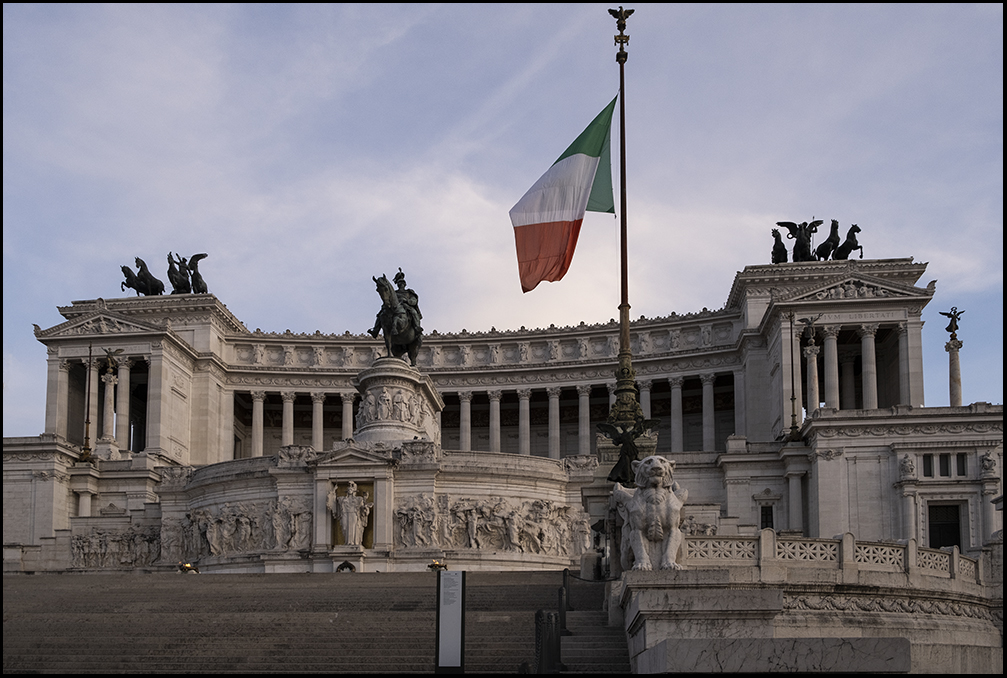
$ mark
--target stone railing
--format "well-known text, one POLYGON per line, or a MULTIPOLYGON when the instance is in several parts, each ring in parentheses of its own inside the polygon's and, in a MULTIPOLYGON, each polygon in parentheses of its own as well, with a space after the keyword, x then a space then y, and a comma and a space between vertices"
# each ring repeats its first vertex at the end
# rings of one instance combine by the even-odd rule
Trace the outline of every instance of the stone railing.
POLYGON ((772 568, 818 568, 839 570, 848 573, 866 571, 916 574, 947 579, 956 579, 981 585, 981 568, 976 560, 961 555, 956 546, 950 551, 920 548, 914 538, 902 543, 878 542, 857 542, 852 534, 846 532, 841 539, 780 538, 772 529, 765 529, 757 536, 686 536, 681 563, 691 569, 705 569, 729 566, 772 568))

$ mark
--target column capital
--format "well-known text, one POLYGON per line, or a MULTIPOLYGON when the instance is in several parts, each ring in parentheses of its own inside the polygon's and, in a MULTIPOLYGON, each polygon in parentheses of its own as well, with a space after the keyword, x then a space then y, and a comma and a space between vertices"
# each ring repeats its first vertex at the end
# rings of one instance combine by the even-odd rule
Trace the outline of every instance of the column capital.
POLYGON ((549 399, 559 399, 562 389, 561 387, 552 386, 546 389, 549 399))
POLYGON ((295 400, 297 395, 296 392, 290 391, 281 391, 281 397, 284 403, 289 402, 293 403, 295 400))
POLYGON ((837 339, 841 330, 841 325, 823 325, 818 328, 822 334, 825 339, 837 339))
POLYGON ((77 363, 77 360, 65 359, 60 359, 58 366, 60 370, 65 372, 69 372, 71 366, 77 363))
POLYGON ((582 397, 586 396, 590 396, 592 389, 592 385, 581 384, 576 387, 578 395, 582 397))
POLYGON ((716 378, 716 374, 700 374, 700 379, 704 386, 708 384, 712 385, 716 378))
POLYGON ((683 376, 674 376, 669 378, 669 382, 670 386, 674 389, 681 389, 684 383, 685 379, 683 376))
POLYGON ((132 357, 126 357, 124 358, 119 358, 117 362, 118 362, 118 369, 120 372, 124 370, 129 372, 135 363, 136 359, 132 357))
POLYGON ((348 402, 351 404, 354 402, 358 395, 358 393, 353 391, 347 392, 341 392, 338 394, 343 404, 348 402))
POLYGON ((111 385, 112 387, 118 383, 118 379, 116 375, 110 373, 106 373, 101 375, 101 379, 107 386, 111 385))
POLYGON ((607 383, 606 386, 611 397, 615 394, 618 384, 616 383, 607 383))
POLYGON ((804 357, 809 358, 813 357, 818 355, 820 351, 820 347, 816 345, 811 345, 803 347, 803 353, 804 357))
POLYGON ((963 347, 963 342, 956 339, 948 341, 945 345, 945 350, 950 353, 950 352, 954 351, 956 352, 963 347))
POLYGON ((253 400, 259 402, 264 402, 266 395, 266 391, 251 391, 250 393, 253 400))
POLYGON ((459 391, 458 396, 460 401, 466 403, 470 403, 473 396, 473 392, 469 391, 459 391))
POLYGON ((653 383, 653 379, 638 379, 637 384, 638 388, 642 391, 648 391, 652 389, 653 383))
POLYGON ((323 392, 313 392, 310 394, 313 403, 322 404, 326 398, 326 394, 323 392))
POLYGON ((499 402, 502 397, 502 390, 498 389, 488 390, 487 393, 488 397, 491 402, 499 402))
POLYGON ((532 393, 532 389, 528 388, 523 389, 518 389, 517 392, 520 400, 530 400, 532 393))
POLYGON ((874 337, 879 327, 877 323, 871 324, 862 324, 857 330, 858 334, 861 338, 865 338, 869 336, 872 338, 874 337))

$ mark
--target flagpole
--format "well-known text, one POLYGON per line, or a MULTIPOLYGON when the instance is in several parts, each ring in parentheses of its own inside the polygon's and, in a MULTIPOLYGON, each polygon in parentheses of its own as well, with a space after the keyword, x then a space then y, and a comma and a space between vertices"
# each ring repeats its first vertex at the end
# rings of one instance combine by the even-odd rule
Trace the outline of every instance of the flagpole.
POLYGON ((614 39, 619 49, 616 56, 620 74, 619 102, 620 114, 620 230, 621 296, 619 309, 620 323, 620 343, 616 376, 615 403, 610 411, 609 423, 619 426, 624 430, 632 429, 644 418, 637 397, 635 381, 635 371, 632 366, 632 357, 630 337, 628 279, 627 193, 626 186, 625 81, 624 67, 628 57, 625 47, 629 41, 629 36, 625 34, 626 20, 634 11, 620 6, 618 10, 610 9, 609 13, 616 19, 618 32, 614 39))

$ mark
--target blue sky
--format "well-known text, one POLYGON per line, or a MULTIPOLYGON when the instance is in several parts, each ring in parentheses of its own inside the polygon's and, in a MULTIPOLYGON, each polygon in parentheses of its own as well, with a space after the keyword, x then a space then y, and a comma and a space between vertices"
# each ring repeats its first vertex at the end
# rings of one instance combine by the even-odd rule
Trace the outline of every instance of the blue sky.
MULTIPOLYGON (((31 331, 62 321, 55 308, 73 300, 122 296, 120 267, 138 256, 162 270, 167 252, 210 254, 199 267, 211 290, 251 329, 361 333, 371 326, 378 302, 370 278, 402 267, 421 298, 425 328, 450 332, 601 322, 618 315, 618 223, 609 215, 589 214, 566 279, 521 294, 508 211, 618 90, 609 5, 3 5, 4 436, 38 434, 44 427, 45 351, 31 331)), ((927 405, 948 404, 944 309, 966 309, 961 325, 964 400, 1003 403, 1003 10, 1001 5, 637 5, 629 23, 627 78, 631 315, 660 316, 723 307, 736 270, 769 262, 774 222, 838 218, 843 229, 856 222, 867 258, 913 257, 930 265, 920 285, 937 279, 937 294, 923 314, 927 405)))

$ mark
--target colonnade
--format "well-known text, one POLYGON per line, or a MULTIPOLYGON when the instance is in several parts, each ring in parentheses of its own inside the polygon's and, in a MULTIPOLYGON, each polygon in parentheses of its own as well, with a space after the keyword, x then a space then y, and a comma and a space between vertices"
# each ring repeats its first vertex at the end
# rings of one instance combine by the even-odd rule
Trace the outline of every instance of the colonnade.
MULTIPOLYGON (((339 393, 309 392, 312 402, 312 427, 311 446, 316 450, 320 451, 324 449, 324 428, 323 409, 326 398, 330 396, 339 396, 342 408, 342 424, 341 435, 342 439, 353 438, 353 404, 358 394, 354 391, 338 392, 339 393)), ((252 402, 251 446, 250 457, 262 457, 264 452, 264 419, 265 403, 268 393, 264 390, 251 390, 250 394, 252 402)), ((291 390, 283 390, 278 392, 282 400, 281 446, 294 445, 294 402, 299 393, 291 390)), ((233 421, 233 393, 229 392, 224 398, 225 403, 230 403, 231 410, 222 412, 223 421, 233 421)), ((227 427, 229 437, 231 427, 227 427)))
MULTIPOLYGON (((817 362, 819 353, 823 354, 824 396, 825 407, 837 409, 857 409, 854 364, 857 357, 861 359, 861 409, 878 409, 879 403, 877 349, 875 341, 880 325, 876 323, 865 323, 854 326, 860 341, 859 353, 852 351, 841 351, 838 344, 839 333, 844 327, 840 325, 831 325, 818 328, 823 338, 822 346, 812 345, 803 347, 802 354, 806 362, 807 387, 806 409, 809 416, 819 408, 822 399, 819 387, 817 362)), ((923 406, 922 374, 921 321, 897 323, 896 330, 898 338, 898 370, 899 376, 897 394, 898 404, 923 406)))
POLYGON ((50 371, 55 370, 55 387, 48 390, 47 397, 53 400, 47 404, 45 431, 69 440, 70 372, 74 366, 83 364, 87 373, 86 382, 84 421, 92 423, 87 435, 92 443, 98 441, 100 431, 102 442, 113 444, 120 450, 130 449, 130 379, 131 369, 138 360, 144 360, 149 363, 149 359, 139 358, 121 358, 116 360, 115 371, 108 371, 106 360, 95 358, 89 360, 61 359, 50 362, 50 371), (104 384, 104 398, 99 403, 99 382, 104 384))
MULTIPOLYGON (((458 449, 471 450, 473 441, 472 402, 475 395, 485 393, 489 402, 489 452, 501 452, 501 401, 506 393, 516 393, 518 400, 518 454, 531 455, 531 400, 534 392, 544 390, 548 398, 548 458, 561 459, 560 397, 563 389, 575 389, 577 393, 577 453, 581 455, 591 454, 591 441, 596 432, 591 420, 590 401, 595 384, 572 384, 568 386, 550 386, 543 389, 519 388, 511 390, 491 389, 485 391, 463 390, 455 391, 460 406, 458 449)), ((714 383, 718 374, 706 374, 674 376, 666 378, 670 388, 671 452, 683 452, 685 447, 682 388, 688 378, 698 378, 702 384, 702 450, 714 450, 716 445, 714 406, 714 383)), ((744 405, 743 372, 733 372, 735 406, 734 427, 736 432, 743 432, 745 425, 744 405)), ((640 403, 644 418, 652 419, 652 392, 654 384, 660 380, 644 379, 637 382, 640 403)), ((609 406, 615 403, 615 383, 606 384, 609 394, 609 406)))

